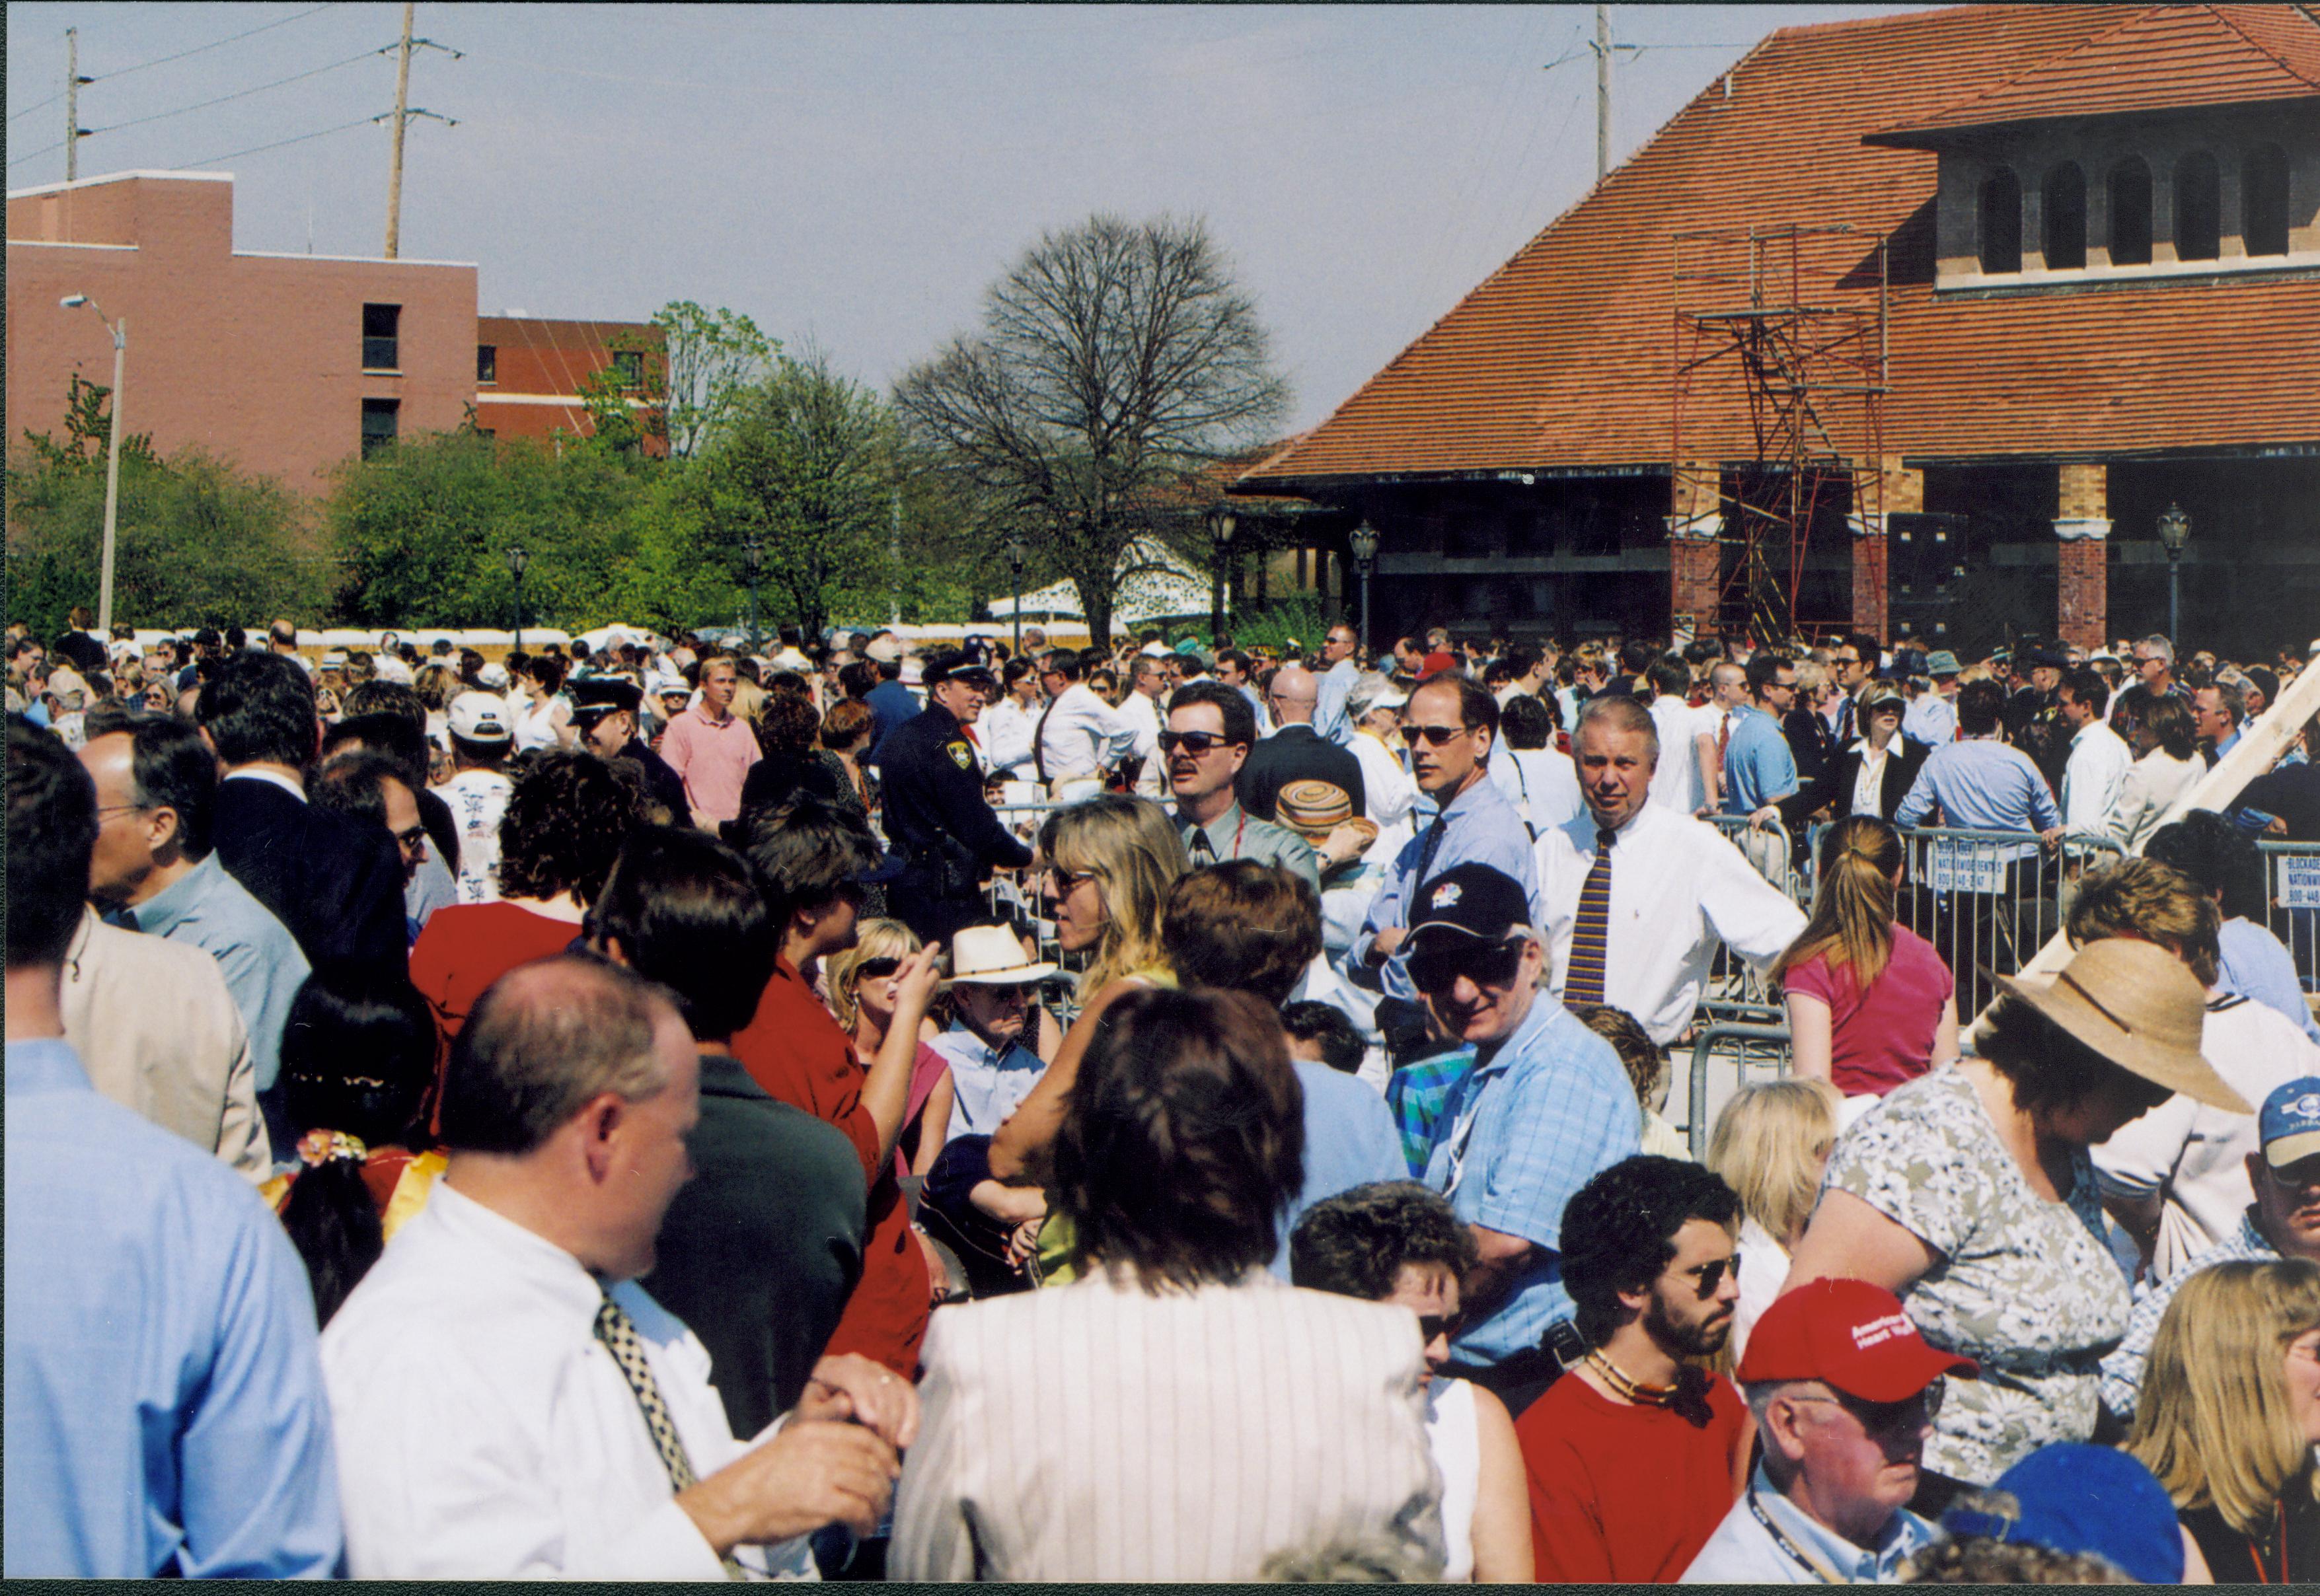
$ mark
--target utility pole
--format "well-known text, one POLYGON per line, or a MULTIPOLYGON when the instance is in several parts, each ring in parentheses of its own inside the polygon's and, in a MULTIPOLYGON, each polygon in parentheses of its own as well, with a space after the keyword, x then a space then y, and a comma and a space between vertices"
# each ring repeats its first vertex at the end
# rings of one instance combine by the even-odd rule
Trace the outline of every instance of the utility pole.
POLYGON ((1607 176, 1610 137, 1610 91, 1609 67, 1612 50, 1608 5, 1598 4, 1595 7, 1596 38, 1594 45, 1596 59, 1597 125, 1597 177, 1599 183, 1607 176))
POLYGON ((78 139, 82 136, 77 115, 77 90, 83 80, 77 71, 77 28, 67 28, 68 66, 66 97, 66 116, 67 127, 65 176, 68 182, 77 180, 78 139))
POLYGON ((897 488, 891 493, 892 518, 890 545, 890 559, 893 574, 891 626, 898 629, 902 624, 902 507, 900 491, 897 488))
POLYGON ((393 120, 388 203, 384 252, 385 258, 396 258, 399 251, 399 225, 406 132, 409 117, 409 81, 415 6, 414 0, 405 0, 399 48, 395 106, 393 120))

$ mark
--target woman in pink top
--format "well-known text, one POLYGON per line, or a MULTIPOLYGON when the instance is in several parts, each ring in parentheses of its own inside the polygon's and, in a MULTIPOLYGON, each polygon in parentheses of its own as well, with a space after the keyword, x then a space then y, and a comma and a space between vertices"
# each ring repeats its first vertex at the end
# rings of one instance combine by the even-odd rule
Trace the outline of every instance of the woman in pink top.
POLYGON ((1905 848, 1895 826, 1873 816, 1853 815, 1834 824, 1823 836, 1814 912, 1806 928, 1776 963, 1773 973, 1783 987, 1792 1038, 1792 1073, 1799 1078, 1828 1079, 1848 1098, 1876 1097, 1959 1055, 1953 976, 1929 942, 1895 921, 1897 892, 1904 870, 1905 848))

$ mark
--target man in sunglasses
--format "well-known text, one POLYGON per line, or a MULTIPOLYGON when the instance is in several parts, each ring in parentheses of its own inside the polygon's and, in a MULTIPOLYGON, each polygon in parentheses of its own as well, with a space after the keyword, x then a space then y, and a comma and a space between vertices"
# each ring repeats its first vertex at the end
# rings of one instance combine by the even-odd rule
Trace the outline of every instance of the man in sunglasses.
POLYGON ((1481 1259, 1464 1281, 1465 1325, 1452 1348, 1455 1374, 1489 1388, 1518 1416, 1579 1353, 1561 1260, 1563 1209, 1574 1193, 1595 1174, 1639 1150, 1640 1111, 1615 1050, 1567 1011, 1541 997, 1544 952, 1523 888, 1509 875, 1471 861, 1440 872, 1419 888, 1407 967, 1441 1035, 1476 1050, 1473 1068, 1451 1087, 1436 1118, 1425 1178, 1472 1230, 1481 1259))
POLYGON ((1789 1293, 1766 1311, 1751 1336, 1737 1375, 1757 1424, 1761 1456, 1742 1495, 1681 1577, 1686 1583, 1893 1582, 1899 1564, 1937 1537, 1936 1527, 1907 1510, 1917 1487, 1920 1458, 1949 1375, 1976 1376, 1972 1361, 1926 1344, 1893 1294, 1863 1280, 1824 1278, 1789 1293))
POLYGON ((1528 906, 1522 923, 1538 926, 1545 906, 1527 826, 1501 789, 1488 777, 1488 762, 1495 747, 1500 724, 1500 708, 1489 691, 1460 674, 1431 677, 1412 691, 1406 708, 1404 724, 1416 784, 1436 811, 1430 818, 1417 816, 1417 834, 1397 853, 1351 951, 1352 965, 1373 969, 1385 996, 1377 1016, 1398 1063, 1425 1055, 1426 1021, 1403 955, 1418 887, 1437 875, 1468 863, 1485 865, 1517 882, 1528 906))
POLYGON ((1319 890, 1319 866, 1311 847, 1295 833, 1270 821, 1250 817, 1237 798, 1235 780, 1248 759, 1255 738, 1255 717, 1246 699, 1234 690, 1212 680, 1180 687, 1169 701, 1167 728, 1157 739, 1176 803, 1176 821, 1195 869, 1239 858, 1287 867, 1319 890))

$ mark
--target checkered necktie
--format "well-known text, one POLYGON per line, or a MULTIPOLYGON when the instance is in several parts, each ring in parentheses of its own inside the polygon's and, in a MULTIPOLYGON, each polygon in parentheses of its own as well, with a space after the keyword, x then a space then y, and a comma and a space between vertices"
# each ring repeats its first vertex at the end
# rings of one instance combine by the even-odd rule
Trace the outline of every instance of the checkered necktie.
POLYGON ((1583 883, 1575 921, 1564 986, 1565 1006, 1603 1003, 1605 999, 1611 877, 1611 855, 1617 834, 1609 829, 1598 829, 1596 858, 1583 883))
MULTIPOLYGON (((627 1313, 607 1294, 600 1304, 594 1324, 594 1338, 603 1344, 630 1386, 675 1493, 681 1493, 699 1482, 646 1357, 639 1331, 627 1313)), ((745 1579, 746 1570, 730 1555, 720 1559, 729 1579, 745 1579)))

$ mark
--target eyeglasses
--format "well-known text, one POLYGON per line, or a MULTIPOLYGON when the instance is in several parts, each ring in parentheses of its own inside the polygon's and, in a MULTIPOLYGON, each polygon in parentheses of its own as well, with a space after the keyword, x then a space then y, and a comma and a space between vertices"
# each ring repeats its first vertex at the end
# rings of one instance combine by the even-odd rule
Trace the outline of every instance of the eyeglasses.
POLYGON ((1228 745, 1228 740, 1221 735, 1201 732, 1164 732, 1158 735, 1158 746, 1163 753, 1172 753, 1181 747, 1196 757, 1203 756, 1218 747, 1228 745))
POLYGON ((1681 1273, 1693 1281, 1699 1301, 1711 1300, 1720 1287, 1727 1273, 1736 1284, 1739 1277, 1742 1261, 1740 1256, 1736 1253, 1691 1267, 1681 1273))
POLYGON ((1509 987, 1518 977, 1527 939, 1515 938, 1491 944, 1472 937, 1431 939, 1411 951, 1409 961, 1409 978, 1420 992, 1448 992, 1463 976, 1479 987, 1509 987))
POLYGON ((98 806, 95 813, 101 818, 107 814, 128 811, 143 811, 148 806, 133 803, 125 803, 108 806, 98 806))
POLYGON ((856 966, 856 978, 875 980, 891 978, 901 968, 902 960, 893 957, 878 957, 865 960, 856 966))
POLYGON ((1876 1402, 1839 1393, 1826 1396, 1809 1393, 1792 1395, 1790 1400, 1839 1406, 1853 1415, 1870 1434, 1908 1433, 1935 1421, 1944 1402, 1946 1387, 1944 1380, 1937 1379, 1914 1397, 1893 1402, 1876 1402))
POLYGON ((1050 865, 1044 873, 1046 879, 1054 881, 1058 897, 1066 896, 1080 884, 1095 879, 1095 871, 1066 871, 1060 867, 1050 865))
POLYGON ((1404 727, 1406 735, 1414 741, 1422 741, 1431 747, 1442 748, 1455 738, 1465 735, 1473 729, 1464 725, 1449 726, 1410 724, 1404 727))
POLYGON ((994 1001, 1005 1004, 1018 1004, 1029 1001, 1034 996, 1036 983, 1012 984, 963 981, 956 986, 958 991, 971 990, 983 994, 994 1001))

